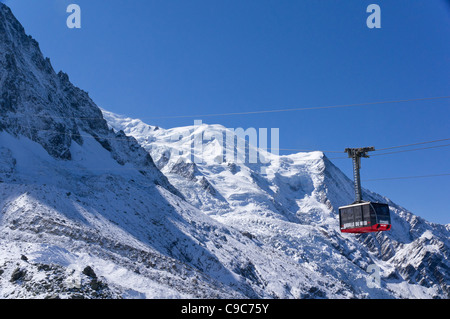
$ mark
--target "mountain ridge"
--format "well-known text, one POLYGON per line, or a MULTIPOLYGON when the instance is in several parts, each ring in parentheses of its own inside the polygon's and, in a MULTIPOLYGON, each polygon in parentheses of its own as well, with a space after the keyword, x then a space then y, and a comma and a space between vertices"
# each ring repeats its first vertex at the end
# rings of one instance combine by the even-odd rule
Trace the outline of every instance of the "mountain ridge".
MULTIPOLYGON (((29 37, 7 6, 0 4, 0 298, 449 298, 448 227, 429 223, 391 202, 397 230, 389 234, 343 235, 338 232, 335 206, 347 202, 352 194, 352 182, 321 153, 295 154, 274 159, 268 152, 268 163, 235 163, 223 161, 213 137, 204 144, 204 164, 194 163, 185 156, 174 156, 176 151, 184 150, 190 155, 192 131, 184 139, 171 138, 187 128, 163 129, 149 126, 141 121, 121 118, 98 108, 85 92, 71 84, 65 72, 55 73, 49 59, 44 59, 36 41, 29 37), (369 287, 367 267, 373 263, 381 269, 381 287, 369 287)), ((222 126, 202 125, 197 133, 219 136, 225 132, 222 126)), ((364 197, 389 201, 365 189, 364 197)))
POLYGON ((4 4, 0 4, 0 48, 0 91, 0 151, 2 155, 0 165, 0 298, 283 298, 293 293, 283 288, 288 281, 301 287, 292 295, 298 297, 313 286, 319 277, 310 271, 285 273, 275 270, 299 267, 296 263, 284 260, 283 255, 274 250, 265 251, 261 246, 239 232, 213 220, 185 201, 154 164, 149 154, 131 137, 110 131, 98 108, 85 92, 73 86, 65 73, 54 73, 48 60, 44 59, 36 42, 26 35, 20 24, 4 4), (264 252, 269 253, 271 260, 267 262, 264 252))
MULTIPOLYGON (((277 246, 286 251, 302 248, 304 240, 293 233, 285 235, 283 228, 300 227, 313 225, 324 231, 330 247, 337 250, 347 257, 353 254, 351 246, 355 245, 364 250, 365 259, 354 261, 364 270, 368 263, 378 259, 381 264, 390 261, 389 273, 386 278, 402 278, 411 282, 419 282, 429 285, 432 281, 440 284, 445 297, 448 292, 448 255, 449 247, 447 226, 428 222, 388 199, 363 188, 363 199, 390 204, 393 223, 393 231, 374 234, 352 235, 339 234, 337 208, 354 201, 353 182, 338 169, 323 153, 301 153, 282 156, 267 154, 262 150, 265 158, 276 158, 276 164, 228 163, 216 160, 216 154, 210 150, 210 145, 223 145, 205 138, 202 160, 194 163, 190 151, 192 142, 200 131, 209 136, 221 136, 226 129, 224 126, 203 124, 201 128, 193 126, 165 130, 147 125, 142 121, 121 116, 102 110, 111 128, 122 131, 134 137, 152 155, 156 164, 172 183, 181 191, 188 202, 225 224, 244 231, 254 232, 252 223, 244 223, 245 219, 260 219, 259 215, 265 215, 277 219, 282 223, 278 230, 271 223, 266 231, 258 230, 267 240, 267 244, 277 246), (215 189, 214 194, 204 191, 205 195, 199 200, 203 177, 215 189), (242 199, 255 198, 247 203, 236 196, 236 190, 240 189, 239 185, 244 185, 242 199), (424 258, 413 267, 408 258, 422 254, 424 258), (260 174, 260 165, 268 165, 268 171, 275 172, 265 176, 260 174), (176 156, 172 159, 171 153, 177 154, 181 150, 189 156, 176 156), (205 197, 214 198, 218 193, 221 200, 206 200, 205 197), (442 261, 434 255, 438 250, 441 255, 442 261), (189 171, 197 172, 195 179, 189 171), (185 173, 179 171, 181 167, 185 167, 185 173), (436 232, 436 238, 428 235, 436 232), (176 137, 181 135, 182 139, 178 141, 176 137), (415 247, 406 253, 408 247, 415 247), (259 194, 262 190, 264 201, 259 194), (215 213, 221 208, 222 213, 215 213), (236 210, 248 213, 237 213, 236 210), (228 203, 228 209, 223 209, 228 203)), ((292 253, 296 258, 300 258, 301 254, 292 253)), ((320 262, 328 262, 325 256, 320 262)), ((219 150, 219 154, 226 153, 219 150)))

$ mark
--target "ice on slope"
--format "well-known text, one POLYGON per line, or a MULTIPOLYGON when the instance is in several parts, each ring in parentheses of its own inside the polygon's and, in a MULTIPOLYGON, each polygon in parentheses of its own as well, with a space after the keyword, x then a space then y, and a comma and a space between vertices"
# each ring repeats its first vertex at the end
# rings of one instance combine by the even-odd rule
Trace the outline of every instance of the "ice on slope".
MULTIPOLYGON (((287 298, 448 297, 448 228, 428 223, 392 203, 396 233, 351 237, 336 232, 336 205, 349 199, 352 189, 351 182, 320 153, 273 157, 268 163, 238 164, 221 161, 214 138, 224 133, 224 127, 206 125, 196 128, 197 133, 209 135, 203 166, 193 163, 186 157, 175 156, 177 151, 190 148, 190 132, 182 140, 169 138, 184 132, 185 128, 167 130, 146 126, 141 121, 116 119, 130 135, 134 134, 146 151, 131 136, 109 130, 100 110, 85 92, 73 86, 64 72, 55 73, 48 59, 44 59, 35 40, 28 36, 7 7, 0 3, 0 94, 0 155, 0 298, 84 297, 89 298, 168 298, 191 297, 216 298, 287 298), (382 288, 370 288, 367 284, 367 266, 374 263, 383 269, 382 288), (92 266, 98 278, 82 273, 86 266, 92 266), (414 265, 404 256, 416 256, 414 265), (157 169, 149 153, 155 158, 156 164, 166 175, 157 169), (433 235, 422 236, 428 229, 433 235)), ((366 191, 365 195, 374 199, 388 201, 380 196, 366 191)))
POLYGON ((216 148, 224 143, 214 143, 214 137, 223 136, 228 129, 219 125, 206 125, 167 129, 157 128, 146 124, 139 120, 133 120, 102 110, 110 127, 135 137, 150 153, 161 170, 190 203, 220 222, 250 234, 268 246, 274 247, 305 267, 323 275, 348 283, 353 289, 367 291, 362 279, 368 276, 364 271, 371 264, 377 264, 383 272, 383 290, 366 292, 372 298, 382 291, 387 291, 395 296, 421 297, 426 296, 446 296, 449 292, 448 261, 449 233, 445 226, 429 223, 409 212, 388 199, 367 190, 363 191, 364 199, 388 203, 391 207, 393 230, 386 233, 359 235, 343 234, 339 233, 337 207, 353 202, 354 196, 353 183, 320 152, 294 154, 279 156, 257 150, 269 159, 268 163, 245 163, 218 161, 217 154, 223 154, 230 148, 235 148, 237 144, 224 145, 225 151, 216 148), (195 160, 191 153, 191 146, 199 134, 208 135, 203 140, 203 149, 201 161, 195 160), (214 191, 204 188, 205 184, 210 185, 214 191), (261 166, 265 167, 265 174, 261 174, 261 166), (178 156, 181 149, 184 156, 178 156))
MULTIPOLYGON (((312 287, 319 286, 320 275, 301 270, 295 261, 284 261, 284 255, 250 239, 239 232, 212 219, 182 199, 179 192, 155 166, 151 157, 133 138, 109 130, 100 110, 85 92, 72 85, 64 72, 55 73, 48 59, 44 59, 37 42, 25 34, 24 29, 5 5, 0 3, 0 70, 2 85, 0 89, 0 151, 2 155, 0 163, 0 221, 1 253, 0 298, 41 298, 56 294, 64 299, 78 295, 91 298, 128 296, 163 297, 298 297, 312 287), (80 287, 70 287, 64 283, 86 266, 91 266, 101 277, 101 283, 82 275, 80 287), (22 260, 20 254, 30 255, 22 260)), ((346 296, 348 292, 330 289, 327 294, 346 296)))
MULTIPOLYGON (((2 251, 3 265, 9 265, 3 276, 0 292, 4 298, 31 296, 25 292, 27 285, 23 284, 23 290, 6 280, 13 270, 11 266, 22 254, 28 255, 29 262, 18 261, 24 269, 28 269, 29 283, 41 280, 36 263, 55 264, 66 267, 69 274, 72 268, 78 276, 82 268, 90 264, 118 295, 167 298, 194 297, 299 297, 313 285, 320 286, 321 277, 293 261, 286 260, 279 252, 252 240, 235 230, 213 220, 165 189, 149 182, 147 178, 134 170, 124 170, 112 161, 99 172, 96 160, 102 160, 102 146, 98 143, 84 143, 83 148, 72 152, 80 155, 74 163, 54 159, 38 144, 22 137, 18 139, 6 133, 0 133, 0 139, 3 147, 8 149, 15 160, 15 175, 0 184, 2 251)), ((347 292, 334 288, 325 292, 330 295, 347 296, 347 292)), ((44 298, 50 292, 38 293, 32 297, 44 298)), ((69 291, 60 290, 60 297, 69 296, 69 291)), ((109 158, 105 152, 105 164, 109 158)), ((70 280, 71 275, 63 279, 70 280)))

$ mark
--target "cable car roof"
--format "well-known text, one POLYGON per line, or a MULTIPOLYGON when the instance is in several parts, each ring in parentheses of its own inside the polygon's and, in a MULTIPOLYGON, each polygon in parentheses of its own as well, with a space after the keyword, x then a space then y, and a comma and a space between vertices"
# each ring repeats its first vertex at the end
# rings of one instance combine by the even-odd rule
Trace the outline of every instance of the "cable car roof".
POLYGON ((361 202, 359 203, 355 203, 348 205, 339 207, 339 209, 344 208, 355 207, 353 206, 368 205, 373 203, 371 202, 361 202))

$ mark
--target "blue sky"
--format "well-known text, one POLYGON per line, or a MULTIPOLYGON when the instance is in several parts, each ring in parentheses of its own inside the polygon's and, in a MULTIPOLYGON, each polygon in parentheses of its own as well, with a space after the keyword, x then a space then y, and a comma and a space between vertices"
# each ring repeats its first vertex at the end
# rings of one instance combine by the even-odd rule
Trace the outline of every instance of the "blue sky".
MULTIPOLYGON (((450 95, 450 5, 448 0, 360 0, 356 1, 336 0, 158 0, 108 0, 4 0, 27 30, 39 42, 44 55, 50 57, 56 71, 65 70, 74 84, 87 91, 99 106, 114 112, 144 119, 148 123, 167 128, 193 124, 193 118, 157 118, 168 116, 223 113, 322 106, 411 99, 450 95), (82 28, 77 30, 66 28, 66 7, 71 3, 77 3, 82 9, 82 28), (366 8, 373 2, 381 7, 381 29, 368 29, 366 8)), ((231 127, 280 128, 280 148, 342 151, 347 147, 372 146, 382 148, 450 137, 450 99, 345 108, 202 118, 203 122, 231 127)), ((447 199, 450 188, 450 176, 428 178, 365 182, 363 186, 384 195, 428 220, 441 223, 450 223, 447 199)), ((450 173, 448 162, 450 147, 373 157, 363 160, 362 179, 370 179, 450 173)), ((351 177, 351 159, 335 159, 334 163, 351 177)), ((327 153, 330 158, 343 155, 327 153)))

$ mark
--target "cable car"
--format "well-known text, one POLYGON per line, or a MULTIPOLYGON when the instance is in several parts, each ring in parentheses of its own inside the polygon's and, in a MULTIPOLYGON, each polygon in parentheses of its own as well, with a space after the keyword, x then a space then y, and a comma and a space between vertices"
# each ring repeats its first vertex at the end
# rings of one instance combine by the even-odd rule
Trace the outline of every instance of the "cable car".
POLYGON ((387 231, 391 229, 391 224, 389 208, 388 204, 369 202, 362 202, 340 207, 339 208, 340 231, 344 233, 363 233, 383 231, 387 231))
POLYGON ((360 178, 361 157, 369 158, 368 152, 375 151, 375 147, 366 147, 362 148, 348 148, 344 150, 353 161, 353 167, 355 194, 356 199, 354 203, 346 206, 339 207, 340 230, 344 233, 363 233, 383 231, 387 231, 391 229, 391 223, 389 207, 387 204, 363 201, 360 178))

